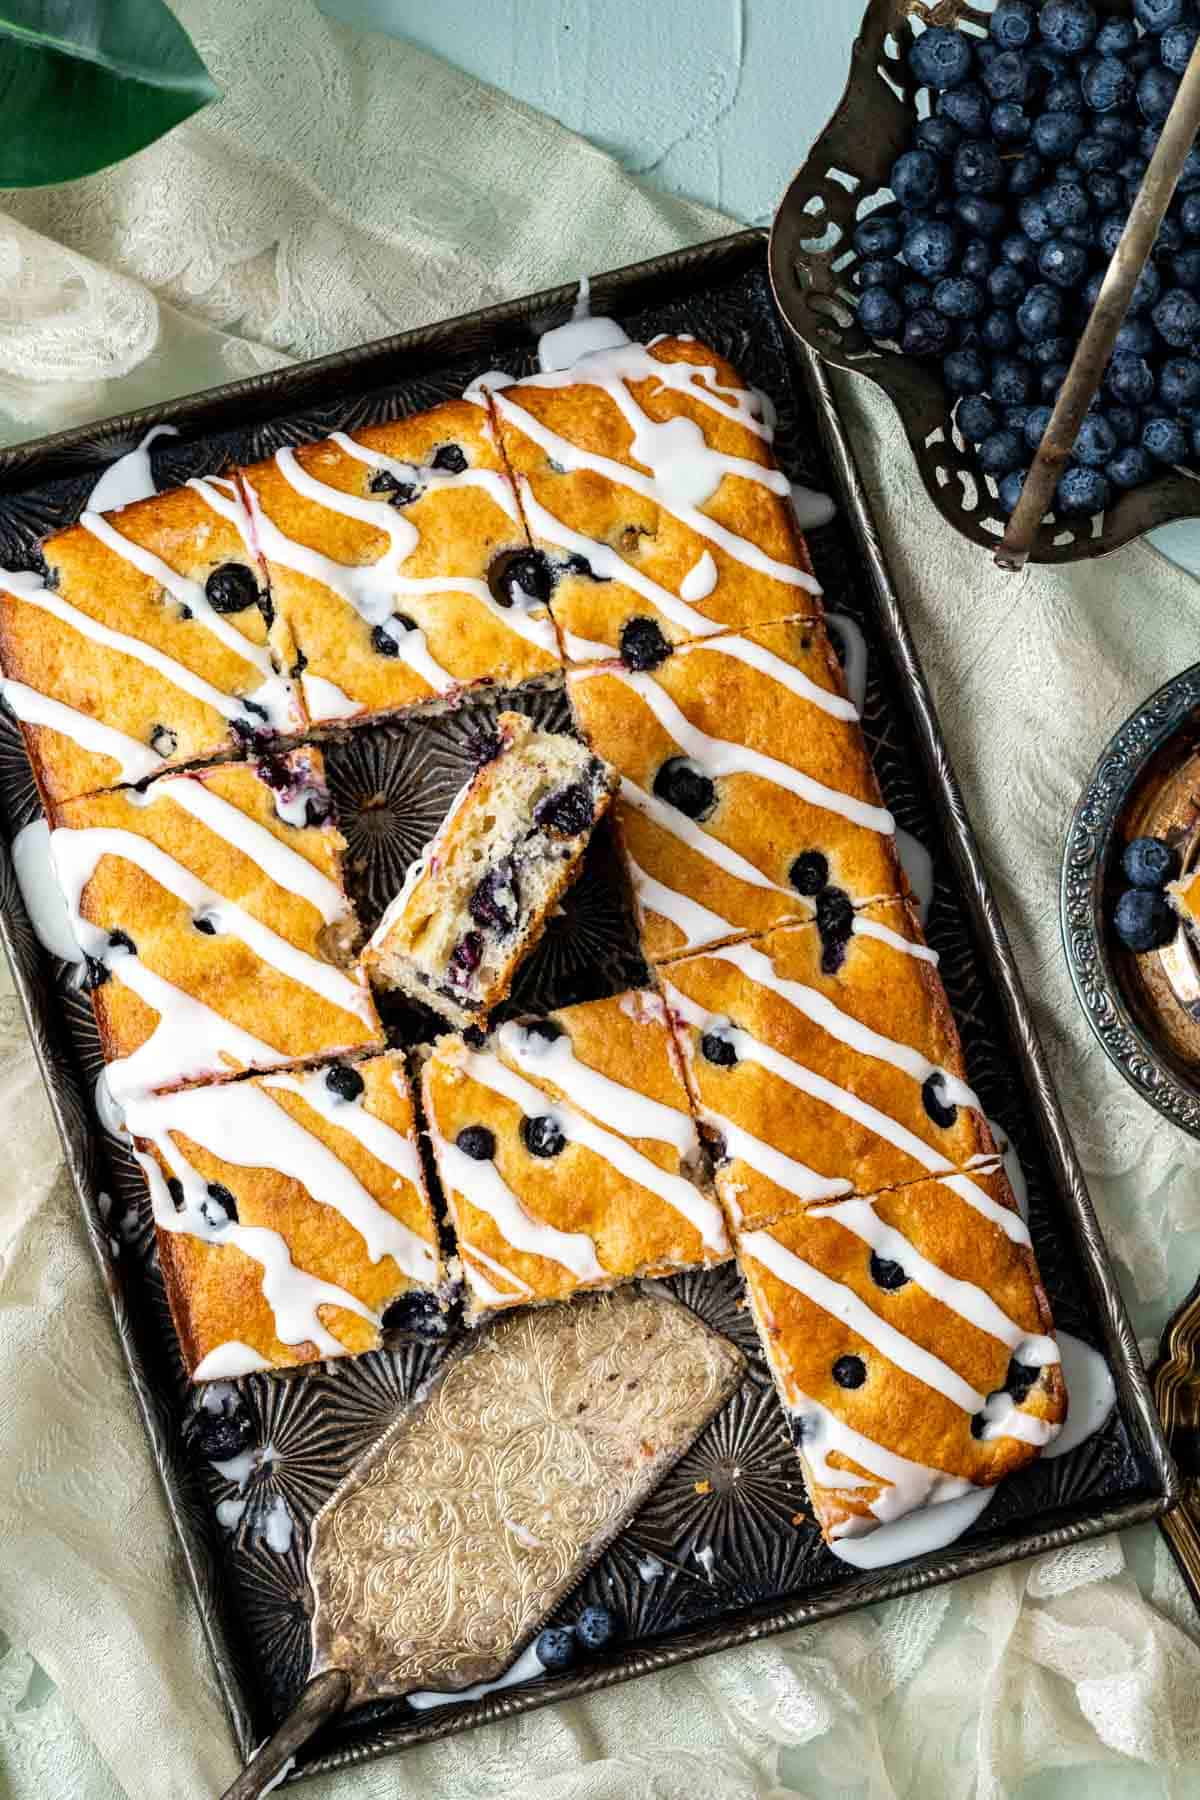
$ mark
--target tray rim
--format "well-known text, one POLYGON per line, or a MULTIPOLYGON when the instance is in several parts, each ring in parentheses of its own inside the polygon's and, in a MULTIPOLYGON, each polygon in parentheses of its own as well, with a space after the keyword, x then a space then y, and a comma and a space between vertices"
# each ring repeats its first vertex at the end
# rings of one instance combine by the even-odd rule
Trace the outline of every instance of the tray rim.
MULTIPOLYGON (((1117 1284, 949 759, 924 675, 886 564, 862 480, 825 370, 812 350, 794 340, 781 317, 782 335, 794 378, 808 389, 841 504, 858 540, 876 601, 882 632, 908 694, 913 731, 935 793, 935 805, 974 932, 982 945, 1025 1078, 1026 1096, 1081 1257, 1126 1421, 1156 1481, 1155 1491, 1058 1526, 956 1553, 956 1546, 799 1600, 750 1607, 728 1624, 703 1627, 630 1650, 597 1667, 430 1713, 361 1742, 328 1749, 296 1771, 297 1778, 356 1765, 392 1751, 613 1686, 696 1658, 1154 1518, 1178 1505, 1182 1492, 1117 1284)), ((324 396, 315 390, 332 376, 384 387, 440 356, 468 354, 474 340, 527 342, 530 329, 568 316, 577 291, 573 282, 381 340, 0 450, 0 501, 5 492, 79 473, 106 449, 158 423, 178 424, 185 439, 214 433, 229 424, 296 411, 324 396)), ((107 1295, 239 1753, 246 1759, 257 1740, 223 1628, 223 1610, 208 1593, 187 1517, 170 1480, 171 1455, 96 1218, 87 1151, 58 1089, 63 1072, 52 1051, 53 1011, 45 985, 25 976, 16 952, 14 919, 0 904, 0 935, 107 1295)), ((759 269, 769 278, 767 229, 752 228, 594 276, 593 301, 623 310, 652 303, 640 289, 759 269)), ((0 843, 0 865, 15 895, 7 844, 0 843)))

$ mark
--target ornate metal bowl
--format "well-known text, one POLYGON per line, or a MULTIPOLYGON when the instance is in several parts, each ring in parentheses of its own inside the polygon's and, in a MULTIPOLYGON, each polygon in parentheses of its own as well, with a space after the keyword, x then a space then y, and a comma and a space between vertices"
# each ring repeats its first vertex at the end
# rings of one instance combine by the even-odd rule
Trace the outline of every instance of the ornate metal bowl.
MULTIPOLYGON (((994 550, 1004 531, 994 481, 979 469, 972 450, 952 425, 952 402, 936 367, 901 353, 878 348, 855 322, 856 292, 850 281, 858 258, 850 238, 857 220, 890 200, 889 173, 895 158, 907 147, 914 120, 928 109, 928 91, 915 87, 906 60, 914 38, 913 21, 956 27, 976 36, 986 32, 993 3, 974 5, 965 0, 869 0, 853 52, 848 82, 839 105, 789 187, 775 217, 770 246, 770 272, 776 300, 791 330, 834 366, 870 378, 889 395, 898 410, 927 491, 944 518, 972 541, 994 550)), ((1200 515, 1200 479, 1173 469, 1149 483, 1121 494, 1109 509, 1093 518, 1052 518, 1041 526, 1031 554, 1035 562, 1067 562, 1110 552, 1152 528, 1181 517, 1200 515)), ((1131 0, 1092 0, 1100 13, 1131 15, 1131 0)))

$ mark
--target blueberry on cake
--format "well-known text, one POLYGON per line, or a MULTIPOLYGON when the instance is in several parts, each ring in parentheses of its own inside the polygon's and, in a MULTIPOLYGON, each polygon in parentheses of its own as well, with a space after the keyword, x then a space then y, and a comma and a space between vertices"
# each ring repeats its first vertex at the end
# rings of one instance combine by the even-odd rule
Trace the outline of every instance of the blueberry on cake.
POLYGON ((263 578, 252 549, 249 524, 233 484, 213 478, 104 514, 85 512, 77 525, 48 539, 42 547, 45 575, 0 571, 0 657, 6 701, 19 720, 39 788, 47 806, 122 782, 136 782, 170 766, 237 752, 302 729, 307 719, 288 672, 292 658, 284 627, 273 619, 263 578))
POLYGON ((792 1212, 736 1234, 737 1253, 756 1322, 825 1538, 856 1537, 919 1507, 935 1505, 989 1486, 1028 1462, 1057 1434, 1066 1415, 1066 1394, 1050 1314, 1023 1223, 1001 1172, 981 1172, 972 1184, 991 1209, 982 1212, 974 1196, 932 1181, 792 1212))
POLYGON ((576 876, 592 830, 610 804, 613 773, 573 737, 538 730, 522 715, 505 712, 498 716, 495 738, 486 746, 486 759, 456 797, 441 827, 413 865, 364 952, 363 963, 372 979, 435 1008, 460 1028, 480 1024, 508 992, 516 970, 539 939, 553 907, 576 876))
POLYGON ((557 636, 546 603, 549 582, 543 559, 527 545, 512 487, 492 440, 487 412, 461 399, 420 414, 296 448, 281 447, 272 458, 238 472, 269 579, 273 606, 296 644, 299 681, 312 720, 337 723, 401 709, 487 681, 509 686, 558 670, 557 636))
POLYGON ((839 907, 905 893, 906 885, 895 854, 894 821, 883 806, 867 747, 825 631, 819 623, 795 620, 680 646, 652 670, 599 663, 569 672, 570 698, 583 735, 621 774, 621 787, 614 810, 641 917, 644 949, 652 961, 839 907))
POLYGON ((456 1037, 440 1041, 426 1063, 421 1091, 437 1169, 451 1218, 475 1319, 496 1308, 567 1298, 581 1289, 602 1288, 636 1276, 667 1274, 724 1260, 730 1252, 720 1208, 707 1183, 698 1138, 661 1001, 649 992, 635 992, 559 1010, 542 1019, 507 1023, 479 1049, 456 1037))
POLYGON ((663 970, 663 991, 683 1045, 694 1100, 718 1161, 716 1183, 732 1223, 745 1228, 806 1206, 940 1175, 957 1190, 972 1186, 971 1169, 997 1153, 986 1121, 967 1082, 957 1033, 932 954, 907 903, 891 901, 676 960, 663 970))
POLYGON ((340 878, 344 843, 333 821, 319 751, 304 747, 261 764, 230 764, 153 781, 145 791, 119 789, 70 801, 52 811, 51 853, 85 959, 111 1092, 117 1097, 383 1044, 383 1037, 368 985, 353 963, 358 928, 340 878))
POLYGON ((394 1322, 435 1331, 442 1326, 448 1287, 417 1145, 411 1094, 401 1055, 389 1053, 355 1063, 344 1062, 130 1100, 124 1115, 150 1190, 164 1280, 187 1371, 197 1381, 371 1350, 394 1322))
POLYGON ((511 384, 488 383, 499 441, 514 476, 529 537, 554 570, 550 605, 572 662, 621 654, 632 668, 649 668, 677 642, 730 626, 743 627, 796 614, 820 615, 820 593, 792 507, 789 481, 774 464, 769 406, 716 352, 693 340, 665 337, 648 347, 626 342, 511 384))

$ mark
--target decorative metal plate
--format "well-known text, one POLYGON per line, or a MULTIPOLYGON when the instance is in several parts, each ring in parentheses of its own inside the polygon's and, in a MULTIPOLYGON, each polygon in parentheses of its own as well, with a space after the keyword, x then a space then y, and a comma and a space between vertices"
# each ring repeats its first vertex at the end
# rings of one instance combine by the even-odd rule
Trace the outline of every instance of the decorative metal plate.
MULTIPOLYGON (((1006 522, 995 505, 996 483, 979 468, 972 449, 952 425, 952 405, 935 364, 876 346, 854 321, 857 294, 850 281, 859 259, 850 240, 856 221, 890 196, 890 169, 908 143, 917 114, 917 88, 906 65, 914 21, 959 27, 975 33, 986 30, 992 7, 956 0, 869 0, 853 50, 847 85, 839 105, 788 188, 775 217, 769 264, 776 299, 791 330, 833 365, 873 380, 895 403, 928 494, 946 521, 979 545, 996 549, 1006 522)), ((1200 480, 1174 469, 1137 488, 1122 493, 1105 513, 1089 519, 1063 518, 1040 526, 1030 558, 1038 562, 1067 562, 1104 554, 1173 519, 1200 514, 1200 480)), ((1093 0, 1099 13, 1132 16, 1132 0, 1093 0)))
MULTIPOLYGON (((668 1287, 747 1354, 742 1386, 561 1606, 570 1617, 587 1596, 618 1606, 628 1626, 623 1645, 568 1675, 417 1715, 401 1700, 367 1705, 329 1729, 306 1752, 303 1769, 336 1767, 877 1600, 1163 1513, 1178 1492, 1136 1349, 973 840, 909 636, 886 572, 852 460, 816 359, 794 347, 780 328, 767 280, 765 235, 753 231, 593 280, 594 305, 619 316, 634 336, 688 330, 718 348, 778 404, 778 455, 792 477, 837 494, 838 516, 809 539, 829 607, 862 629, 870 651, 865 721, 888 806, 935 857, 936 888, 928 927, 962 1031, 971 1081, 1016 1144, 1031 1186, 1031 1224, 1047 1287, 1061 1324, 1105 1348, 1121 1400, 1106 1431, 1074 1453, 1007 1481, 974 1531, 957 1545, 903 1567, 862 1576, 827 1552, 806 1510, 800 1476, 732 1268, 676 1278, 668 1287)), ((37 948, 4 851, 0 849, 0 924, 191 1577, 238 1744, 246 1755, 291 1705, 308 1673, 311 1603, 303 1566, 312 1516, 435 1368, 446 1349, 410 1339, 367 1356, 239 1382, 235 1410, 253 1446, 244 1475, 205 1456, 202 1406, 182 1378, 137 1171, 93 1117, 88 1099, 100 1063, 88 1006, 66 970, 37 948)), ((568 317, 575 292, 568 288, 0 455, 0 561, 30 562, 41 535, 75 518, 101 465, 161 421, 182 433, 154 446, 162 485, 284 443, 416 409, 458 391, 481 367, 531 368, 537 332, 568 317)), ((351 848, 354 891, 369 916, 396 878, 458 780, 462 714, 361 730, 330 743, 331 779, 351 848)), ((623 890, 602 841, 563 918, 552 926, 513 1003, 538 1008, 622 987, 639 975, 623 890)), ((0 814, 8 838, 37 811, 14 725, 0 718, 0 814)), ((392 1024, 403 1037, 427 1035, 430 1022, 407 1013, 392 1024)), ((553 688, 523 696, 537 710, 562 706, 553 688)))

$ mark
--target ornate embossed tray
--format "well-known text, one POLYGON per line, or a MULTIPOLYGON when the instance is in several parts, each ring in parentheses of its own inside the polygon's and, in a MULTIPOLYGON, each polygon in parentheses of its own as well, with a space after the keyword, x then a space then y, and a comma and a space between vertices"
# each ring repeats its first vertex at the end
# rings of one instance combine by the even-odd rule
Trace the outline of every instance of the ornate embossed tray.
MULTIPOLYGON (((850 282, 858 258, 850 240, 856 220, 887 197, 891 166, 907 144, 917 112, 917 91, 906 62, 913 39, 912 19, 980 34, 987 29, 994 0, 869 0, 853 48, 853 59, 842 99, 788 188, 776 214, 771 245, 771 275, 777 302, 793 331, 830 363, 873 380, 896 405, 928 495, 949 524, 990 551, 998 547, 1006 522, 994 504, 995 484, 978 468, 972 449, 953 428, 952 405, 937 368, 900 352, 879 349, 854 321, 857 295, 850 282)), ((1031 553, 1033 562, 1064 562, 1105 554, 1163 523, 1200 514, 1200 480, 1174 468, 1120 497, 1097 518, 1060 518, 1040 527, 1031 553)), ((1132 0, 1092 0, 1099 13, 1132 16, 1132 0)))
MULTIPOLYGON (((619 1648, 566 1674, 419 1712, 400 1699, 368 1704, 324 1730, 300 1759, 303 1771, 341 1766, 858 1606, 1162 1514, 1179 1498, 1174 1470, 903 618, 885 569, 853 461, 816 358, 787 338, 772 304, 764 233, 750 232, 593 280, 594 309, 615 313, 634 337, 690 330, 726 355, 777 404, 779 461, 796 480, 834 492, 838 515, 808 540, 836 631, 848 646, 862 633, 868 650, 864 722, 888 806, 933 857, 935 884, 928 926, 962 1034, 971 1082, 1014 1145, 1026 1174, 1037 1257, 1060 1325, 1102 1348, 1115 1374, 1119 1404, 1103 1431, 1068 1456, 1035 1465, 1003 1485, 976 1528, 949 1549, 867 1575, 834 1559, 807 1515, 799 1469, 732 1268, 679 1277, 665 1286, 744 1353, 747 1370, 736 1393, 559 1605, 564 1618, 593 1598, 621 1613, 627 1633, 619 1648)), ((21 996, 243 1758, 287 1713, 309 1674, 311 1601, 304 1564, 313 1516, 436 1368, 447 1349, 409 1340, 358 1359, 240 1383, 263 1457, 239 1493, 236 1470, 197 1459, 188 1426, 198 1404, 179 1367, 138 1173, 90 1110, 99 1058, 87 1001, 34 939, 5 851, 0 851, 0 928, 21 996)), ((0 453, 0 563, 25 564, 41 536, 75 519, 101 467, 162 421, 181 433, 154 446, 160 486, 269 453, 276 446, 427 406, 458 391, 483 367, 529 370, 538 332, 568 317, 575 290, 566 288, 102 425, 0 453)), ((444 811, 465 770, 463 741, 484 700, 435 719, 360 730, 328 751, 330 778, 349 846, 354 894, 368 924, 444 811)), ((522 978, 513 1005, 534 1010, 619 990, 637 978, 639 961, 604 837, 522 978)), ((14 725, 0 714, 0 820, 6 840, 37 814, 37 803, 14 725)), ((565 722, 562 695, 552 689, 523 698, 539 715, 565 722)), ((402 1010, 390 1022, 397 1041, 428 1036, 428 1021, 402 1010)))

